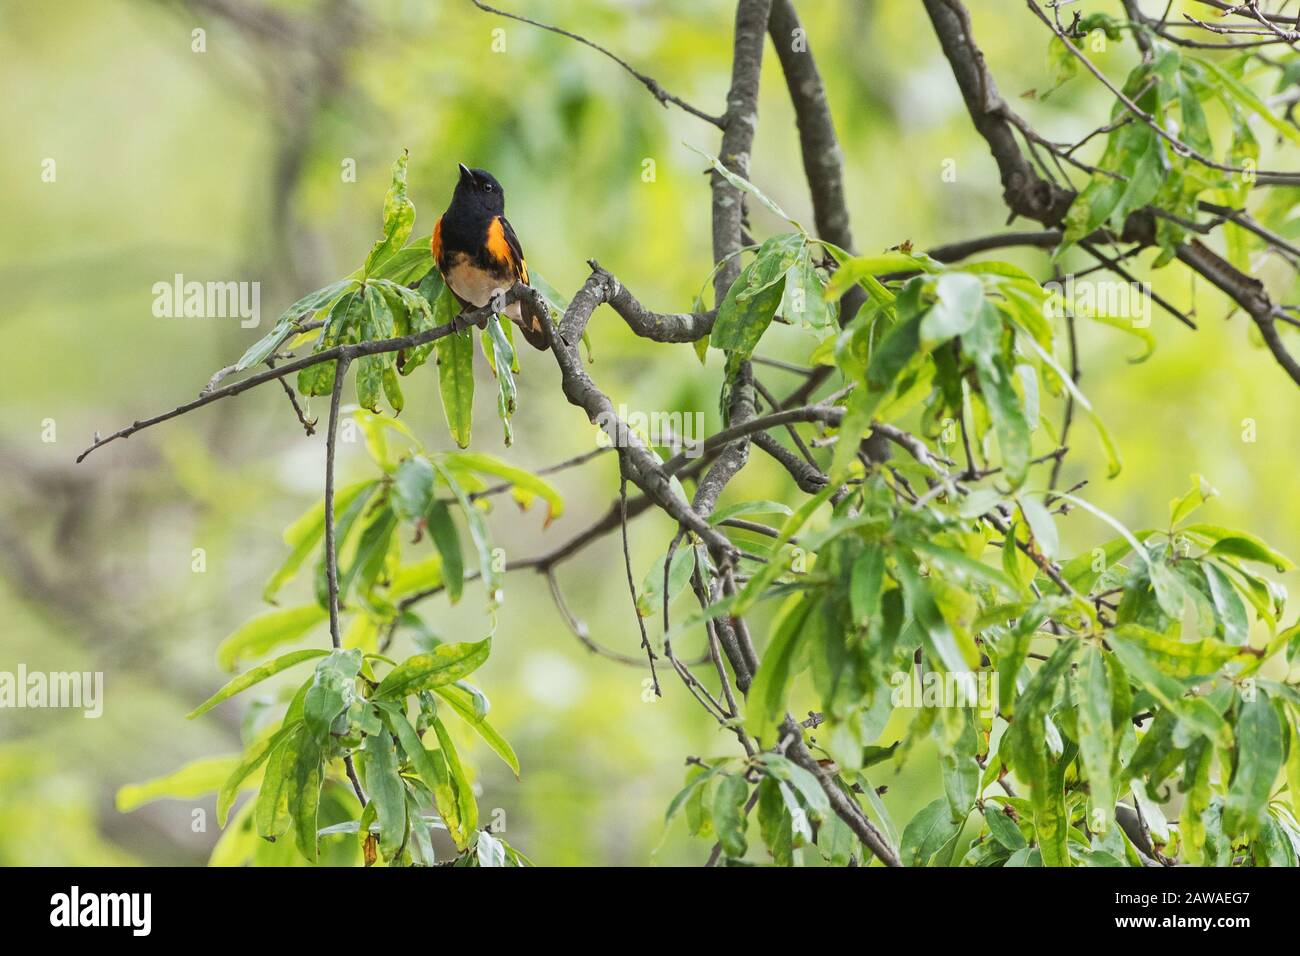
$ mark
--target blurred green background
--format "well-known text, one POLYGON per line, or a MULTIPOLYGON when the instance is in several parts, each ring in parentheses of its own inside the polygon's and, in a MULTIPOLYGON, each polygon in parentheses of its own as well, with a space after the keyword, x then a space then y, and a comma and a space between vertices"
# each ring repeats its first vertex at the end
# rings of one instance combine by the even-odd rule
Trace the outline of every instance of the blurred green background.
MULTIPOLYGON (((0 711, 0 864, 205 863, 219 835, 208 798, 154 802, 126 815, 114 809, 115 790, 206 755, 237 752, 245 700, 188 723, 182 716, 226 680, 213 658, 217 642, 262 607, 261 584, 284 555, 279 532, 322 493, 323 438, 306 438, 274 384, 203 409, 72 463, 91 436, 183 402, 262 333, 230 319, 154 318, 152 284, 173 279, 261 282, 262 330, 296 296, 357 268, 377 235, 391 160, 408 147, 417 235, 426 235, 448 199, 459 161, 491 169, 505 185, 508 212, 535 270, 570 294, 595 256, 654 309, 687 309, 711 268, 705 163, 682 144, 717 151, 717 129, 655 101, 613 62, 569 40, 477 11, 468 1, 69 0, 59 5, 7 0, 0 5, 2 327, 6 342, 0 450, 0 670, 103 670, 107 700, 100 720, 61 710, 0 711), (192 549, 204 549, 206 571, 192 571, 192 549)), ((570 635, 537 574, 510 575, 490 663, 476 676, 524 767, 519 782, 477 741, 466 741, 483 786, 482 811, 504 810, 508 841, 541 864, 701 863, 709 850, 661 821, 690 756, 730 754, 734 745, 669 674, 662 701, 643 700, 643 671, 591 655, 570 635)), ((1089 480, 1086 495, 1133 527, 1164 522, 1167 504, 1200 471, 1222 491, 1203 519, 1258 532, 1292 557, 1299 551, 1300 499, 1293 491, 1300 427, 1294 387, 1219 296, 1174 266, 1151 277, 1168 298, 1197 310, 1197 333, 1155 312, 1156 354, 1132 366, 1133 340, 1101 326, 1081 326, 1082 385, 1116 435, 1126 469, 1109 482, 1092 433, 1077 428, 1067 480, 1089 480), (1242 441, 1247 418, 1258 440, 1242 441)), ((970 123, 919 3, 806 0, 797 5, 826 81, 843 148, 858 251, 875 253, 908 239, 918 247, 1002 231, 1006 217, 995 167, 970 123)), ((703 109, 721 113, 730 72, 732 4, 689 0, 512 2, 510 9, 575 29, 609 47, 703 109)), ((1050 137, 1072 141, 1106 120, 1111 104, 1099 85, 1078 77, 1043 102, 1020 94, 1052 85, 1045 32, 1022 6, 1001 0, 971 2, 978 35, 1004 94, 1050 137)), ((631 410, 702 411, 716 428, 720 362, 701 367, 689 346, 643 343, 605 309, 591 323, 596 381, 631 410)), ((504 449, 482 360, 474 447, 535 470, 592 448, 596 430, 562 398, 551 357, 530 351, 523 358, 515 447, 504 449)), ((556 477, 568 507, 552 527, 503 499, 488 520, 510 559, 539 554, 582 528, 616 499, 617 465, 608 457, 556 477)), ((602 645, 636 655, 638 639, 615 534, 559 568, 568 602, 602 645)), ((751 177, 798 219, 811 222, 789 100, 769 46, 751 177)), ((876 771, 898 825, 940 791, 932 752, 920 745, 904 768, 876 771)), ((431 365, 405 382, 407 422, 433 450, 450 448, 431 365)), ((477 640, 492 629, 473 584, 459 606, 429 601, 425 618, 447 640, 477 640)), ((788 480, 757 454, 726 497, 789 498, 788 480)), ((673 530, 657 515, 631 525, 638 580, 663 550, 673 530)), ((765 353, 803 363, 814 340, 782 328, 765 340, 765 353)), ((1079 513, 1061 524, 1076 550, 1112 536, 1079 513)), ((1129 41, 1093 55, 1112 77, 1123 77, 1135 54, 1129 41)), ((340 446, 341 481, 370 473, 360 442, 340 446)), ((1294 279, 1269 260, 1258 272, 1285 301, 1296 301, 1294 279)), ((1049 278, 1046 254, 1015 250, 1003 255, 1049 278)), ((1295 166, 1265 137, 1264 166, 1295 166)), ((758 209, 752 227, 760 238, 781 225, 758 209)), ((759 373, 779 393, 794 381, 770 368, 759 373)), ((283 603, 310 600, 305 580, 283 603)), ((1085 9, 1118 12, 1119 2, 1088 2, 1085 9)))

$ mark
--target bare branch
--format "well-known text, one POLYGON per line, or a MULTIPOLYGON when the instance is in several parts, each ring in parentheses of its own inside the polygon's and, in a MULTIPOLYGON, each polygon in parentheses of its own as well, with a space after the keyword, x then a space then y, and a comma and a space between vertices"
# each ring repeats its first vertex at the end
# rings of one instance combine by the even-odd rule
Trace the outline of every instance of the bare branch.
POLYGON ((598 51, 618 64, 648 89, 662 105, 674 104, 688 113, 719 127, 723 126, 723 119, 700 110, 664 89, 658 81, 633 67, 629 63, 606 48, 578 34, 516 14, 497 9, 477 0, 470 0, 482 11, 526 23, 544 30, 569 38, 598 51))

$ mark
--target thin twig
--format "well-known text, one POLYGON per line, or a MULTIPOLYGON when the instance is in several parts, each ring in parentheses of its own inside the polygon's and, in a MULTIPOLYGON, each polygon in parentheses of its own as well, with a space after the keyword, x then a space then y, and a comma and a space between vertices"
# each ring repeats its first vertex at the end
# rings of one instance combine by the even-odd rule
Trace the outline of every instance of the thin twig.
POLYGON ((482 11, 526 23, 544 30, 569 38, 598 51, 615 62, 640 82, 665 108, 670 102, 688 113, 719 127, 723 125, 722 118, 707 113, 665 90, 658 81, 633 67, 626 61, 606 48, 576 33, 513 13, 494 8, 478 0, 471 0, 474 5, 482 11))

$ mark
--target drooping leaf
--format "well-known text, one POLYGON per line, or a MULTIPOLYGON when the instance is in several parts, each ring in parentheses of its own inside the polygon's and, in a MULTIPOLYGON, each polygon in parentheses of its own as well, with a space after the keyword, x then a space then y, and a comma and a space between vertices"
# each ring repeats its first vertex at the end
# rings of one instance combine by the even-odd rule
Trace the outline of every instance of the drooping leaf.
POLYGON ((398 772, 396 749, 391 735, 385 732, 368 736, 365 741, 365 782, 368 795, 375 806, 380 834, 380 853, 388 860, 394 859, 406 841, 408 824, 404 784, 398 772))
MULTIPOLYGON (((438 368, 441 399, 451 436, 459 447, 466 448, 470 443, 474 391, 473 358, 474 353, 472 332, 468 328, 437 339, 438 368)), ((446 297, 452 296, 449 290, 444 293, 446 297)))
POLYGON ((1283 765, 1285 746, 1284 727, 1268 696, 1257 688, 1249 700, 1242 700, 1235 730, 1237 745, 1232 776, 1223 809, 1223 827, 1228 836, 1252 838, 1259 832, 1266 816, 1266 809, 1273 785, 1283 765))
POLYGON ((482 696, 471 692, 472 688, 463 681, 434 687, 434 692, 448 703, 456 713, 477 732, 489 746, 511 769, 517 778, 520 774, 520 764, 514 750, 506 740, 486 718, 486 708, 481 714, 475 702, 482 696))
POLYGON ((742 775, 724 775, 715 789, 712 808, 714 825, 718 839, 728 857, 735 859, 743 857, 747 849, 746 830, 747 821, 744 812, 744 806, 750 788, 742 775))

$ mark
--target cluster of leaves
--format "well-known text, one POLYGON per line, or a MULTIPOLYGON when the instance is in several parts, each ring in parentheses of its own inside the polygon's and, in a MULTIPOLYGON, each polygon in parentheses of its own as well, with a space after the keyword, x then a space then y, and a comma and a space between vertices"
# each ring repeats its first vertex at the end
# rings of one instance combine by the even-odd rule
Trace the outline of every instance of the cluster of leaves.
MULTIPOLYGON (((865 855, 848 828, 826 810, 824 793, 790 767, 780 750, 793 700, 811 701, 824 720, 815 741, 846 797, 862 804, 908 865, 1141 865, 1145 853, 1193 863, 1295 865, 1300 847, 1300 689, 1281 678, 1300 657, 1300 625, 1282 628, 1286 590, 1255 569, 1291 570, 1291 561, 1251 534, 1186 519, 1217 492, 1197 475, 1189 492, 1172 502, 1166 528, 1131 531, 1075 494, 1051 491, 1035 479, 1035 466, 1050 463, 1061 439, 1046 413, 1049 399, 1069 397, 1094 425, 1113 476, 1121 465, 1109 435, 1058 360, 1056 318, 1070 306, 1016 266, 994 261, 949 268, 905 248, 882 256, 855 257, 823 243, 839 264, 822 294, 836 302, 851 283, 862 285, 867 303, 841 328, 819 316, 802 324, 820 338, 809 360, 834 365, 849 386, 827 488, 795 511, 776 503, 740 502, 737 512, 781 515, 775 538, 744 535, 744 589, 676 625, 670 636, 713 616, 745 614, 763 599, 779 601, 759 668, 745 702, 743 729, 768 749, 750 761, 720 759, 693 766, 668 818, 685 809, 690 831, 717 842, 733 862, 745 856, 747 810, 757 806, 760 834, 773 861, 789 864, 793 850, 809 842, 830 862, 865 855), (924 739, 936 749, 945 792, 898 831, 866 774, 876 764, 902 764, 924 739), (972 456, 963 471, 939 454, 877 467, 858 448, 876 421, 917 421, 916 433, 956 453, 958 424, 972 456), (1076 556, 1061 554, 1058 517, 1074 509, 1090 513, 1118 533, 1112 541, 1076 556), (1119 812, 1141 821, 1142 850, 1116 821, 1119 812), (1178 821, 1165 820, 1171 780, 1184 796, 1178 821)), ((710 344, 748 358, 773 320, 790 320, 784 289, 821 271, 807 268, 810 240, 800 231, 766 240, 726 295, 710 344)), ((1089 317, 1132 331, 1104 314, 1089 317)))
MULTIPOLYGON (((1248 121, 1257 116, 1282 138, 1300 144, 1300 128, 1275 114, 1247 82, 1248 71, 1259 61, 1250 51, 1221 62, 1192 54, 1151 35, 1151 56, 1132 69, 1122 88, 1127 97, 1163 128, 1177 131, 1178 140, 1200 155, 1240 172, 1215 168, 1184 152, 1116 102, 1099 168, 1069 210, 1061 251, 1103 226, 1120 235, 1128 215, 1151 204, 1167 213, 1155 219, 1156 240, 1161 252, 1152 265, 1158 267, 1172 261, 1177 246, 1188 238, 1185 223, 1197 221, 1200 201, 1242 208, 1251 189, 1260 156, 1260 144, 1248 121), (1216 105, 1228 119, 1231 136, 1224 148, 1216 148, 1206 108, 1216 105)), ((1251 235, 1230 222, 1224 225, 1230 261, 1248 272, 1251 235)), ((1078 61, 1069 50, 1060 53, 1064 80, 1077 71, 1078 61)))
MULTIPOLYGON (((489 608, 499 602, 503 565, 491 543, 484 515, 489 479, 503 483, 523 508, 542 498, 551 517, 560 513, 563 502, 544 480, 485 455, 466 453, 427 454, 399 422, 359 410, 354 415, 381 476, 348 485, 339 491, 336 539, 340 601, 348 619, 340 650, 304 649, 283 653, 240 674, 189 715, 193 717, 295 665, 315 660, 315 672, 292 695, 280 719, 275 699, 256 703, 244 728, 249 744, 241 757, 198 762, 146 787, 123 791, 126 809, 147 799, 218 792, 218 819, 222 827, 240 790, 258 786, 258 798, 245 804, 229 832, 240 847, 218 846, 218 857, 261 856, 254 837, 272 841, 292 827, 297 848, 306 859, 316 861, 318 836, 359 832, 364 859, 428 865, 433 859, 428 827, 445 828, 460 851, 477 850, 463 859, 519 861, 523 857, 489 833, 480 833, 469 768, 459 755, 443 718, 447 712, 473 731, 518 775, 520 763, 509 744, 489 721, 487 696, 463 679, 487 659, 491 642, 445 643, 412 611, 400 609, 401 599, 417 591, 443 589, 454 603, 461 598, 466 580, 474 575, 484 582, 489 608), (380 638, 400 627, 412 635, 420 652, 398 663, 380 653, 380 638), (346 788, 340 760, 354 756, 370 802, 362 812, 346 788), (427 531, 434 553, 409 561, 403 559, 403 543, 412 538, 418 543, 427 531), (412 447, 396 460, 386 441, 390 430, 407 437, 412 447), (471 541, 477 568, 468 572, 457 511, 471 541), (330 823, 322 823, 322 808, 329 809, 330 823)), ((323 549, 324 507, 317 504, 285 531, 289 554, 267 584, 264 596, 271 601, 315 553, 315 603, 270 611, 249 621, 218 646, 218 660, 227 668, 264 657, 309 635, 326 620, 328 598, 323 549)))
MULTIPOLYGON (((519 759, 487 718, 488 698, 464 679, 487 659, 491 642, 446 643, 403 601, 415 594, 443 591, 457 603, 469 579, 482 581, 489 613, 500 603, 505 566, 484 518, 496 493, 508 493, 522 509, 542 500, 548 524, 564 510, 561 497, 547 481, 490 455, 468 452, 430 453, 403 423, 379 411, 381 391, 396 414, 403 405, 397 376, 411 373, 437 347, 441 390, 452 436, 461 447, 469 444, 473 391, 473 332, 464 330, 403 351, 357 358, 357 407, 341 427, 360 431, 377 475, 340 487, 334 498, 338 602, 345 622, 339 650, 301 649, 263 659, 314 632, 329 618, 324 502, 310 509, 284 531, 289 552, 263 589, 270 604, 314 557, 312 602, 262 613, 238 629, 218 646, 218 662, 231 671, 248 661, 263 661, 236 677, 191 714, 192 718, 296 665, 314 660, 314 672, 286 701, 275 696, 255 702, 244 725, 245 749, 241 755, 198 760, 160 779, 123 788, 118 801, 124 811, 152 799, 216 794, 219 823, 223 826, 240 791, 257 787, 257 797, 242 806, 213 855, 214 862, 292 863, 279 838, 291 829, 298 854, 311 863, 322 859, 321 837, 355 833, 355 842, 326 841, 323 861, 429 865, 435 862, 430 828, 445 830, 458 850, 457 865, 521 865, 527 860, 480 825, 470 766, 461 758, 446 720, 470 728, 518 775, 519 759), (412 637, 419 653, 398 662, 383 653, 399 631, 412 637), (353 759, 369 801, 362 809, 344 774, 344 759, 353 759), (430 540, 429 553, 407 559, 405 550, 430 540)), ((432 265, 427 239, 406 246, 415 213, 406 195, 406 156, 396 162, 384 212, 385 233, 359 272, 296 302, 238 364, 246 369, 314 336, 317 350, 339 344, 394 338, 448 324, 460 307, 432 265), (319 332, 301 326, 314 317, 324 320, 319 332)), ((493 316, 480 338, 501 384, 500 407, 508 438, 514 393, 510 325, 493 316)), ((335 379, 333 360, 302 369, 298 386, 305 395, 328 393, 335 379)))

